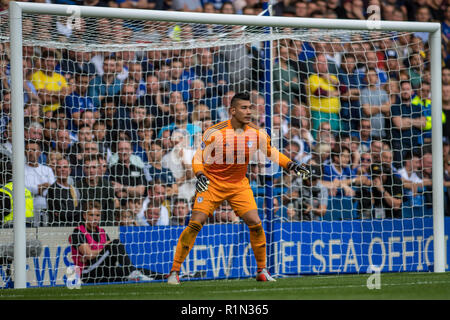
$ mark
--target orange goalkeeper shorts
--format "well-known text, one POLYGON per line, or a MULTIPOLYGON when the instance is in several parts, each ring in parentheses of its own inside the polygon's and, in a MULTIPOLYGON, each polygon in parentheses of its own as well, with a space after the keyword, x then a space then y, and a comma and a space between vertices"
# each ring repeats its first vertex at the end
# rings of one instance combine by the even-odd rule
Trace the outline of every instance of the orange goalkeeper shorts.
POLYGON ((212 180, 210 178, 210 183, 207 190, 200 193, 196 193, 192 211, 199 211, 211 216, 224 200, 227 200, 237 216, 241 217, 244 214, 252 210, 257 210, 257 206, 254 197, 253 191, 252 191, 247 178, 244 178, 241 182, 228 184, 221 182, 220 186, 212 180))

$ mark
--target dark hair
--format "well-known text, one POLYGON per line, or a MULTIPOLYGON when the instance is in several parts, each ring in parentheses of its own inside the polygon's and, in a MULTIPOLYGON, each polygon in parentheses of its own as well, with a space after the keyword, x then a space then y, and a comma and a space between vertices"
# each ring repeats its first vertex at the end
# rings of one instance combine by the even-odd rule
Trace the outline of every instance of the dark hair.
POLYGON ((85 164, 90 161, 95 161, 99 162, 100 160, 100 159, 98 154, 88 154, 90 155, 86 155, 83 159, 83 164, 85 164))
POLYGON ((231 100, 230 106, 235 107, 236 102, 239 100, 250 101, 250 94, 247 92, 244 92, 240 93, 236 93, 231 100))
POLYGON ((91 210, 95 208, 95 209, 102 210, 102 206, 100 202, 96 200, 92 200, 88 201, 85 201, 83 204, 83 208, 86 212, 91 210))
POLYGON ((347 147, 338 143, 336 143, 331 152, 332 157, 338 156, 345 151, 347 151, 350 155, 351 151, 348 147, 347 147))

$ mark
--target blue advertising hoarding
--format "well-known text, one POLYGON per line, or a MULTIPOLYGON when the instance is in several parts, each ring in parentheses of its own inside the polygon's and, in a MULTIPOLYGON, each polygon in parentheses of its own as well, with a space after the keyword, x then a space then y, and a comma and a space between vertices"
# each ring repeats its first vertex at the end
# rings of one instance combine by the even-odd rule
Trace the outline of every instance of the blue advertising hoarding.
MULTIPOLYGON (((433 271, 433 241, 432 218, 414 218, 412 219, 358 220, 351 221, 274 223, 272 227, 272 235, 273 243, 270 247, 274 265, 270 266, 272 273, 280 275, 358 273, 366 273, 369 267, 382 272, 433 271)), ((243 224, 218 224, 214 225, 205 225, 199 234, 192 250, 182 267, 182 274, 194 274, 201 271, 206 279, 221 278, 253 277, 256 270, 256 265, 251 248, 247 226, 243 224)), ((121 227, 120 235, 135 266, 148 268, 158 272, 168 273, 172 265, 173 257, 178 238, 184 227, 121 227)), ((450 218, 445 218, 446 242, 450 228, 450 218)))

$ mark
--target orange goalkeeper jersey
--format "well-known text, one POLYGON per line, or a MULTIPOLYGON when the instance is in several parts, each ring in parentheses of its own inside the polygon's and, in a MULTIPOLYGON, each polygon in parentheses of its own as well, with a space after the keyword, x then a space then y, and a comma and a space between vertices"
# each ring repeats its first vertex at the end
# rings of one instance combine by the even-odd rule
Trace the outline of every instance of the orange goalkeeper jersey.
POLYGON ((204 132, 200 148, 196 152, 192 162, 192 166, 195 173, 203 171, 207 177, 217 182, 234 183, 242 181, 246 175, 249 161, 252 155, 259 149, 271 160, 275 162, 286 169, 290 159, 271 146, 270 138, 265 131, 252 124, 246 125, 244 130, 234 130, 229 119, 210 127, 204 132))

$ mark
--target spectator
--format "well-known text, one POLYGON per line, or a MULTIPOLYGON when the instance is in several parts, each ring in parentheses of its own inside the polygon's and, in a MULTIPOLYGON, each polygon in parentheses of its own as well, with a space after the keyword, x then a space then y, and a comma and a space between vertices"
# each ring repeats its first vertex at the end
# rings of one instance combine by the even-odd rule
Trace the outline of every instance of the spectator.
POLYGON ((65 105, 66 115, 69 120, 69 124, 68 129, 69 129, 76 133, 80 125, 81 114, 86 110, 90 110, 94 112, 96 117, 98 118, 99 114, 97 110, 94 106, 94 102, 92 98, 87 93, 89 84, 92 78, 90 74, 76 73, 74 76, 75 83, 74 87, 75 87, 74 91, 69 95, 65 97, 65 105))
POLYGON ((182 61, 178 59, 172 59, 170 65, 170 70, 169 91, 177 91, 182 93, 183 99, 186 103, 189 99, 189 79, 185 76, 184 71, 184 66, 182 61))
POLYGON ((142 169, 131 163, 130 158, 132 151, 131 143, 126 140, 119 140, 117 143, 118 163, 113 165, 109 168, 110 178, 116 191, 116 196, 119 198, 124 198, 131 197, 138 198, 144 195, 145 191, 146 191, 144 174, 142 169))
MULTIPOLYGON (((418 7, 415 14, 415 20, 412 21, 423 22, 430 22, 432 17, 429 6, 426 5, 418 7)), ((415 31, 414 36, 418 37, 424 42, 422 43, 427 43, 429 35, 428 32, 416 32, 415 31)))
POLYGON ((352 136, 356 136, 360 142, 359 147, 359 151, 360 153, 365 152, 369 152, 371 148, 372 137, 371 136, 371 121, 368 119, 361 119, 360 122, 359 130, 359 134, 355 134, 352 136))
POLYGON ((56 63, 56 53, 45 49, 41 55, 40 60, 42 69, 35 72, 32 76, 32 83, 36 89, 40 100, 43 105, 43 111, 45 115, 48 112, 52 112, 59 109, 66 96, 71 94, 75 88, 72 83, 67 82, 63 75, 55 71, 56 63))
POLYGON ((79 177, 83 176, 83 158, 87 156, 95 156, 100 155, 99 151, 99 147, 97 143, 94 141, 88 141, 80 144, 79 145, 79 149, 78 153, 75 154, 71 154, 70 159, 72 167, 72 171, 71 175, 76 178, 79 177))
POLYGON ((97 120, 94 124, 92 128, 93 136, 93 141, 96 142, 99 148, 99 153, 106 155, 109 159, 112 153, 111 148, 111 142, 107 140, 107 127, 105 122, 100 120, 97 120))
MULTIPOLYGON (((199 104, 197 105, 196 105, 191 116, 191 122, 201 128, 203 133, 210 127, 214 124, 211 118, 211 112, 208 106, 207 106, 203 104, 199 104)), ((198 145, 198 142, 194 142, 194 145, 198 145)))
POLYGON ((424 72, 424 67, 423 60, 422 56, 418 53, 414 53, 410 55, 409 60, 409 68, 407 69, 409 77, 410 82, 412 86, 412 88, 416 90, 420 88, 422 84, 424 72))
MULTIPOLYGON (((94 63, 90 62, 92 53, 89 51, 84 51, 66 50, 67 54, 63 54, 63 56, 56 68, 67 78, 72 78, 78 74, 93 75, 96 73, 96 69, 94 63)), ((75 78, 75 83, 79 83, 75 78)))
POLYGON ((29 141, 25 143, 25 154, 26 158, 25 171, 25 188, 29 190, 32 194, 34 199, 34 213, 36 222, 40 222, 40 217, 41 211, 47 209, 47 202, 46 200, 48 188, 56 181, 54 174, 51 168, 45 165, 39 164, 38 160, 41 153, 41 146, 35 141, 29 141))
POLYGON ((307 81, 307 91, 308 102, 311 109, 311 113, 313 136, 317 138, 317 131, 321 122, 326 121, 330 122, 332 131, 336 132, 340 131, 340 119, 339 115, 340 109, 340 93, 338 89, 339 85, 339 80, 328 72, 328 63, 324 54, 318 54, 315 60, 314 67, 314 74, 310 75, 307 81))
POLYGON ((344 130, 356 130, 359 124, 358 120, 361 118, 360 109, 360 90, 361 82, 356 72, 356 57, 352 54, 345 54, 341 63, 338 74, 340 85, 340 91, 341 107, 340 111, 341 121, 344 130))
POLYGON ((421 105, 412 104, 413 90, 409 81, 401 81, 401 98, 402 104, 393 106, 391 111, 392 117, 392 122, 394 126, 392 129, 392 145, 394 153, 394 161, 397 163, 402 163, 404 152, 411 150, 413 146, 416 147, 421 145, 423 141, 420 141, 422 130, 426 125, 426 117, 423 115, 421 105))
POLYGON ((163 127, 159 132, 157 137, 160 138, 162 137, 162 133, 167 130, 173 131, 176 130, 182 130, 186 132, 186 136, 188 139, 188 147, 195 147, 194 142, 196 141, 195 136, 201 134, 201 128, 194 124, 190 122, 189 123, 187 108, 185 103, 181 102, 182 103, 176 103, 171 109, 172 114, 175 120, 167 126, 163 127))
POLYGON ((297 72, 288 64, 289 58, 289 50, 285 43, 281 42, 279 44, 279 51, 277 55, 277 59, 274 65, 273 70, 274 101, 282 100, 289 104, 289 108, 293 103, 294 104, 299 102, 300 87, 299 80, 297 76, 297 72))
POLYGON ((75 265, 80 268, 81 274, 81 279, 83 283, 117 282, 125 281, 143 281, 154 280, 149 276, 145 275, 134 266, 126 252, 125 247, 118 239, 111 241, 105 230, 99 226, 101 223, 101 204, 96 201, 91 201, 87 203, 83 217, 84 221, 77 227, 73 231, 69 238, 72 252, 72 258, 75 265))
POLYGON ((336 144, 331 153, 331 162, 323 165, 323 183, 329 190, 331 196, 339 197, 342 196, 354 196, 355 193, 351 187, 352 183, 356 183, 356 179, 357 168, 353 169, 351 168, 350 163, 351 156, 350 151, 347 147, 336 144))
POLYGON ((142 200, 138 198, 131 198, 127 199, 122 199, 121 202, 121 207, 118 213, 118 225, 121 226, 137 226, 139 225, 136 219, 137 215, 138 211, 139 212, 142 205, 142 200))
POLYGON ((212 96, 214 97, 206 98, 206 91, 205 84, 200 79, 191 80, 189 94, 189 99, 187 105, 189 113, 193 112, 194 108, 199 104, 206 105, 210 111, 213 115, 213 119, 216 119, 215 113, 217 109, 218 105, 218 101, 217 97, 212 96))
POLYGON ((360 102, 364 116, 369 118, 371 123, 371 137, 383 138, 385 135, 385 119, 390 116, 391 106, 391 101, 386 91, 377 85, 378 83, 378 77, 375 69, 367 68, 366 77, 368 85, 367 87, 361 90, 360 98, 360 102))
POLYGON ((69 184, 70 164, 66 158, 61 157, 57 162, 56 171, 56 181, 48 188, 47 199, 47 204, 48 222, 50 226, 71 226, 80 222, 79 202, 80 196, 79 192, 73 185, 69 184))
POLYGON ((144 105, 148 108, 147 113, 151 115, 155 120, 155 128, 159 129, 166 125, 168 125, 170 120, 170 107, 164 104, 163 98, 163 94, 158 77, 154 74, 149 74, 146 78, 146 92, 145 96, 140 100, 144 100, 144 105))
POLYGON ((400 178, 393 174, 391 169, 387 166, 374 163, 371 167, 372 185, 373 206, 374 210, 372 214, 374 219, 391 218, 402 218, 402 211, 403 195, 404 195, 402 182, 400 178))
POLYGON ((146 143, 146 150, 148 161, 145 165, 144 170, 144 174, 147 182, 151 183, 156 180, 157 181, 161 181, 166 187, 166 193, 168 197, 175 196, 178 192, 178 186, 174 177, 170 169, 162 167, 162 162, 163 152, 162 147, 161 140, 157 140, 153 142, 146 143))
POLYGON ((403 181, 405 189, 405 196, 409 199, 408 203, 413 206, 424 206, 424 200, 423 192, 424 180, 420 177, 421 161, 419 155, 413 152, 409 152, 405 157, 403 167, 397 171, 397 173, 403 181))
POLYGON ((56 133, 56 140, 51 142, 51 150, 54 151, 62 153, 65 157, 71 155, 71 151, 72 141, 70 134, 68 130, 62 129, 64 130, 57 130, 56 133))
POLYGON ((206 96, 211 97, 215 96, 216 97, 222 96, 227 90, 228 84, 228 71, 226 68, 226 64, 213 55, 209 48, 199 49, 197 56, 199 62, 196 66, 192 67, 195 77, 203 81, 205 85, 206 89, 206 96))
POLYGON ((170 218, 170 225, 175 226, 186 226, 188 222, 189 217, 188 217, 190 212, 189 203, 186 199, 181 198, 177 198, 173 200, 172 209, 172 214, 170 218))
POLYGON ((192 169, 192 161, 195 151, 194 149, 190 148, 186 140, 187 134, 179 130, 177 130, 172 133, 171 139, 174 145, 170 152, 163 156, 162 160, 162 166, 170 170, 175 178, 178 185, 178 197, 187 199, 188 201, 195 195, 195 181, 192 169))
POLYGON ((103 67, 104 73, 95 77, 90 81, 88 89, 88 96, 92 98, 94 103, 94 107, 98 108, 102 103, 103 99, 107 97, 113 97, 119 93, 122 86, 122 82, 116 77, 117 69, 118 62, 116 58, 112 56, 108 56, 104 58, 103 67))
POLYGON ((83 172, 84 176, 76 181, 75 187, 80 193, 80 201, 85 202, 91 200, 100 201, 102 214, 101 224, 111 226, 114 222, 114 216, 115 208, 119 208, 119 202, 115 196, 115 189, 111 182, 106 178, 101 176, 100 157, 98 156, 88 156, 84 158, 83 172))
POLYGON ((166 200, 165 187, 160 181, 155 180, 154 182, 150 184, 147 190, 147 196, 143 202, 142 207, 137 215, 137 221, 140 226, 166 226, 170 224, 169 217, 169 211, 165 204, 164 204, 166 200))
POLYGON ((131 107, 127 116, 125 119, 121 119, 119 123, 119 129, 123 131, 128 133, 131 137, 131 142, 135 151, 140 141, 139 135, 138 134, 139 130, 143 130, 145 128, 151 128, 153 127, 151 119, 147 116, 146 107, 143 105, 136 105, 131 107))

